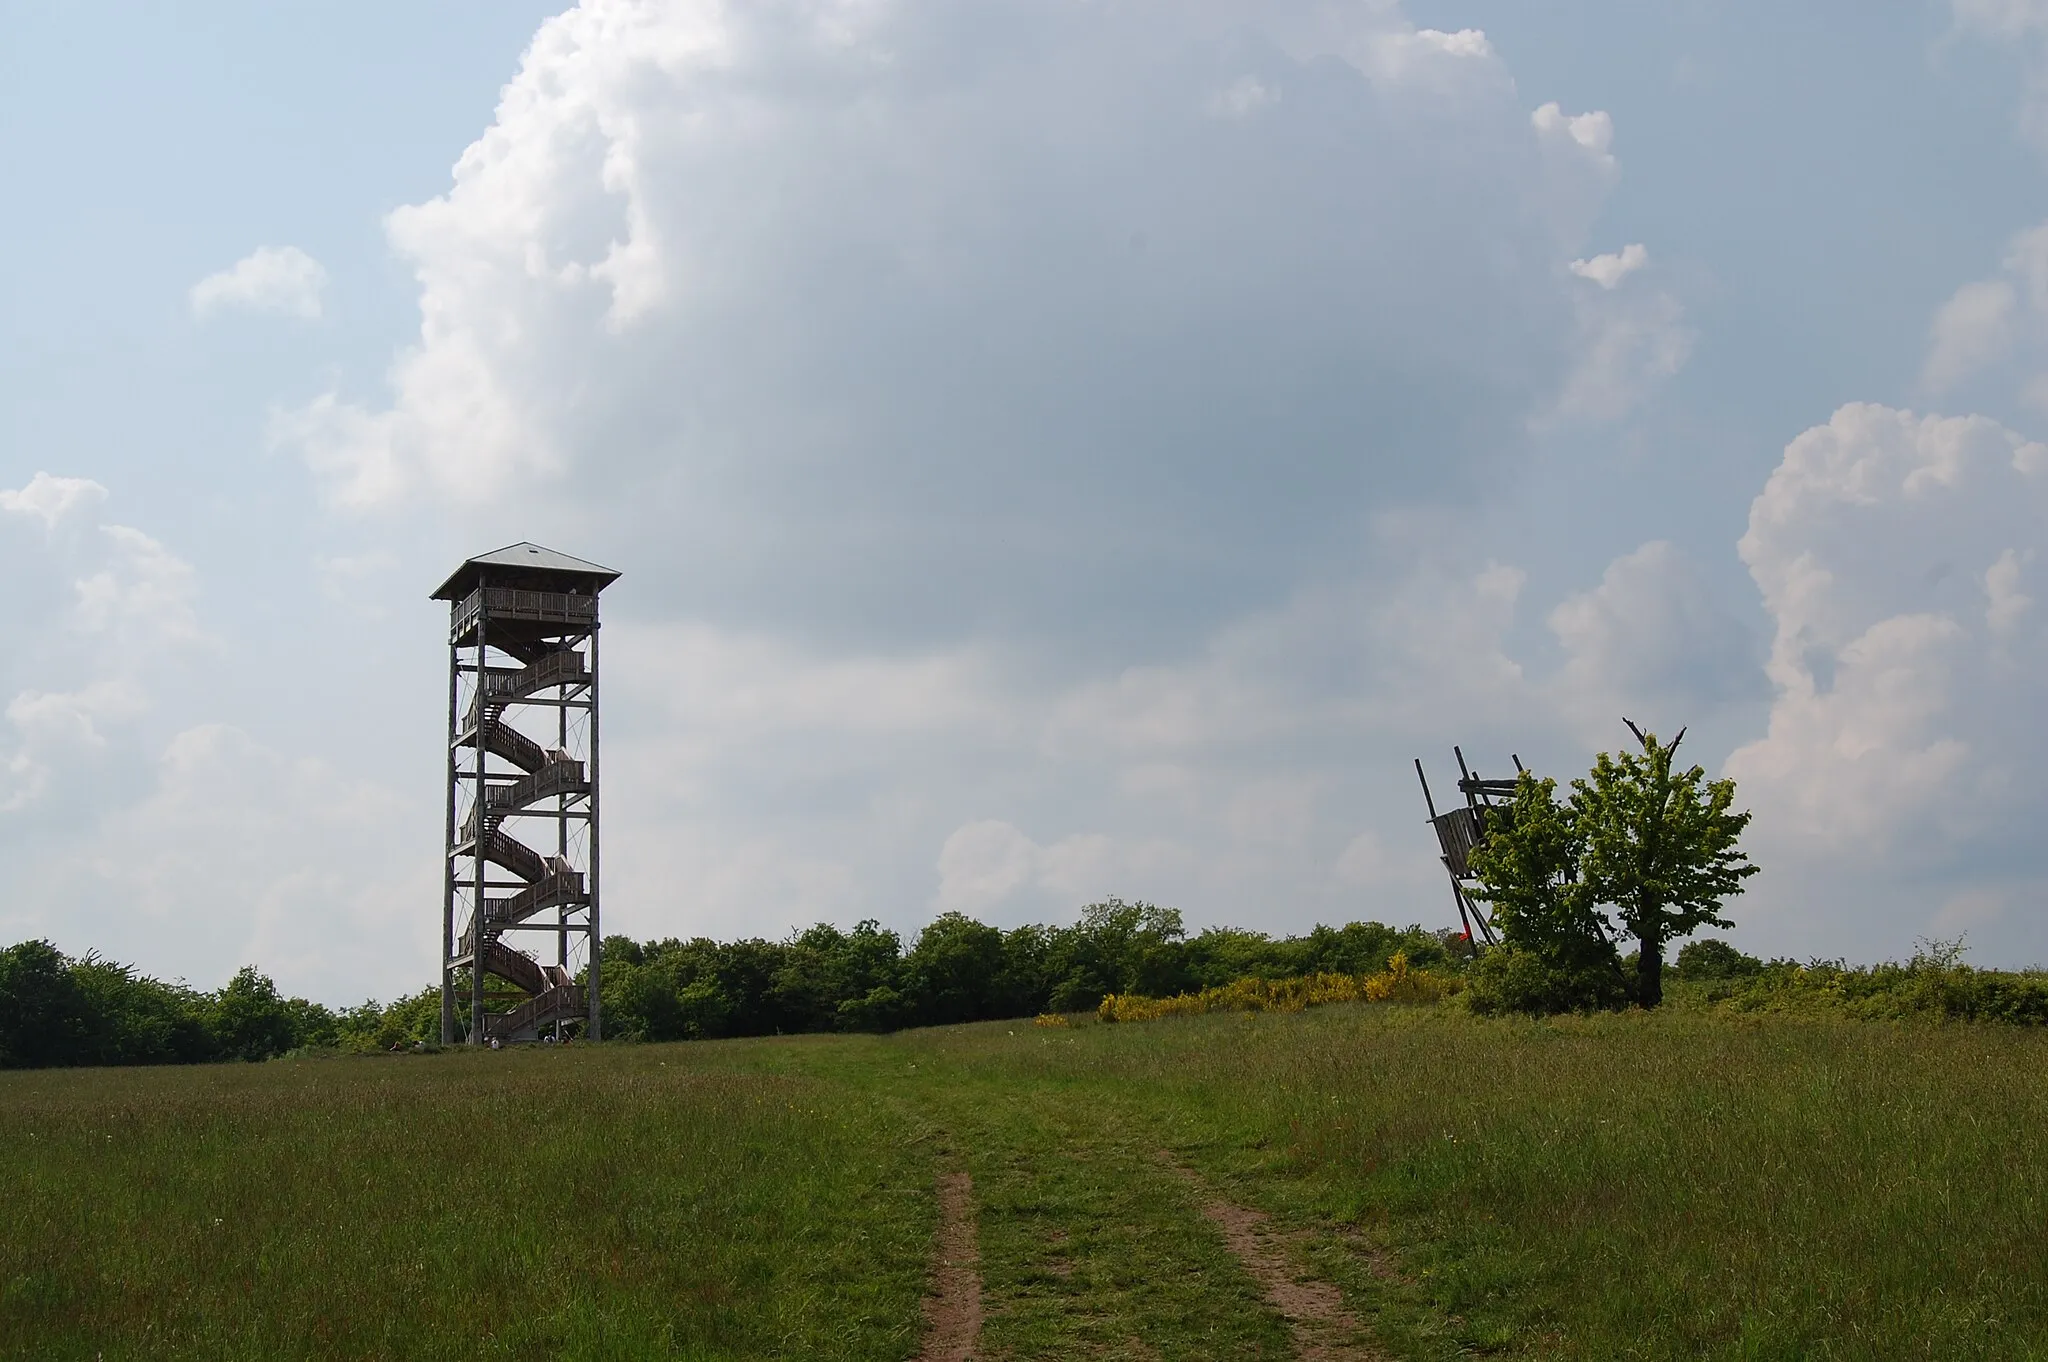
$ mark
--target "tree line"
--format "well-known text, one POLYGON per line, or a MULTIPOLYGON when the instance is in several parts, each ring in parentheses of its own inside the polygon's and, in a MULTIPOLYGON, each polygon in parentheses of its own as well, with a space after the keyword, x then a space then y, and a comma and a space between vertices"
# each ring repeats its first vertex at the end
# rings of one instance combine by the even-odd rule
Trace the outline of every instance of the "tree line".
MULTIPOLYGON (((653 1041, 827 1031, 869 1031, 1094 1009, 1109 993, 1167 996, 1253 977, 1281 979, 1319 972, 1372 974, 1400 951, 1416 966, 1461 969, 1472 950, 1455 932, 1361 922, 1280 938, 1249 930, 1215 927, 1190 936, 1174 909, 1113 898, 1085 907, 1074 925, 998 929, 957 913, 942 914, 906 945, 899 934, 868 920, 848 931, 822 923, 780 941, 604 938, 601 1000, 609 1037, 653 1041)), ((283 994, 255 967, 244 967, 222 988, 210 992, 161 981, 94 954, 70 959, 48 941, 28 941, 0 951, 0 1068, 255 1061, 303 1050, 384 1051, 434 1045, 439 1039, 439 990, 431 986, 395 1001, 336 1008, 283 994)))
POLYGON ((823 923, 781 942, 668 939, 641 945, 615 936, 604 941, 602 999, 608 1034, 663 1040, 825 1031, 873 1031, 1094 1009, 1108 993, 1169 996, 1253 977, 1279 979, 1319 972, 1359 974, 1381 971, 1397 951, 1417 965, 1457 967, 1471 952, 1457 932, 1359 922, 1281 938, 1243 929, 1212 928, 1190 936, 1177 910, 1113 898, 1087 906, 1070 926, 1026 925, 1005 932, 958 913, 942 914, 906 947, 898 934, 868 920, 848 932, 823 923))
POLYGON ((243 967, 224 987, 208 992, 142 975, 133 968, 92 954, 70 959, 47 941, 29 940, 0 951, 0 1068, 102 1065, 172 1064, 265 1059, 306 1047, 383 1048, 425 1037, 429 1023, 438 1035, 438 990, 431 989, 389 1005, 368 1002, 343 1010, 280 994, 273 981, 254 967, 243 967))

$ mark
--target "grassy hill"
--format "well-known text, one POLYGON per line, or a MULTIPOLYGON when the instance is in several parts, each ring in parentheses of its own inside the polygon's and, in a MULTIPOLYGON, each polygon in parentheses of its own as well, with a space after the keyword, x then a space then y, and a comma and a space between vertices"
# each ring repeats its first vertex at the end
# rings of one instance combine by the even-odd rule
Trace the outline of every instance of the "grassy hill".
POLYGON ((1294 1276, 1331 1285, 1374 1340, 1345 1356, 1860 1358, 2048 1357, 2048 1032, 1692 1008, 1545 1022, 1480 1020, 1457 1008, 1358 1004, 1295 1014, 1222 1014, 1125 1025, 992 1023, 902 1033, 135 1069, 0 1073, 0 1354, 35 1358, 796 1357, 901 1359, 917 1356, 942 1173, 972 1174, 987 1357, 1284 1358, 1299 1345, 1203 1198, 1258 1212, 1294 1276))

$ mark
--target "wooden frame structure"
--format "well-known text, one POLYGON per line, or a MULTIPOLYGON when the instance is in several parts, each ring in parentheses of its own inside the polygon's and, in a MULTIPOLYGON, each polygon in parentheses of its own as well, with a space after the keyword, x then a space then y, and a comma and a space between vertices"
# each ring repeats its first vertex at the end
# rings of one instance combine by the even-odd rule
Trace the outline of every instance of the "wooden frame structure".
MULTIPOLYGON (((1476 924, 1481 938, 1489 945, 1499 944, 1496 929, 1471 889, 1478 882, 1470 867, 1470 854, 1484 841, 1491 827, 1509 817, 1508 801, 1515 795, 1516 779, 1482 779, 1469 768, 1459 747, 1452 748, 1461 775, 1456 785, 1466 804, 1438 813, 1420 759, 1414 762, 1431 824, 1437 836, 1441 860, 1447 871, 1466 937, 1472 940, 1476 924)), ((1518 773, 1524 769, 1517 755, 1511 757, 1518 773)))
POLYGON ((600 1039, 598 596, 620 573, 530 543, 520 543, 465 561, 431 597, 450 602, 441 1033, 443 1044, 532 1041, 580 1022, 588 1039, 600 1039), (554 936, 554 949, 532 954, 508 943, 511 934, 554 936), (457 977, 467 974, 467 997, 457 999, 457 977))

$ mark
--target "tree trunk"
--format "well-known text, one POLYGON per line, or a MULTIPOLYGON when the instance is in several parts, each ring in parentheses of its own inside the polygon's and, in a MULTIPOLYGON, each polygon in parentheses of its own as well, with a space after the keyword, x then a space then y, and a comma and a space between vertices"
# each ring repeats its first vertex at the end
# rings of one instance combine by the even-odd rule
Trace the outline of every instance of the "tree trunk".
POLYGON ((1655 1008, 1662 1003, 1662 979, 1661 938, 1651 935, 1639 937, 1640 948, 1637 969, 1637 1002, 1645 1008, 1655 1008))

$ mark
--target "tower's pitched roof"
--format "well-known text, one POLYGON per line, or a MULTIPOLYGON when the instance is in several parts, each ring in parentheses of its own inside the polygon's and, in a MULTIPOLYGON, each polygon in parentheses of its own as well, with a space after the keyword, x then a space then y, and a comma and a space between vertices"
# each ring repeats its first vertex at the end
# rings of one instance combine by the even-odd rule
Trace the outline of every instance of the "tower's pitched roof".
POLYGON ((584 586, 594 595, 622 575, 614 570, 525 541, 467 559, 433 594, 430 599, 458 601, 467 597, 487 571, 496 585, 500 578, 509 586, 531 581, 535 588, 560 590, 569 585, 584 586))

